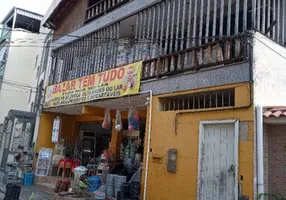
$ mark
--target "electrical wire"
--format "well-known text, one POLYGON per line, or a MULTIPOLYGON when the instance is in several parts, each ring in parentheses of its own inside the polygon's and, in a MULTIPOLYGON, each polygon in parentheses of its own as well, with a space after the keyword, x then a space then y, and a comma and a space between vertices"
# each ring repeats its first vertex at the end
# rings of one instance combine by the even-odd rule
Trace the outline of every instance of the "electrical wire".
POLYGON ((0 87, 0 92, 3 91, 10 92, 23 93, 36 93, 36 91, 30 91, 16 90, 1 88, 0 87))
POLYGON ((13 82, 9 81, 11 82, 4 80, 1 81, 0 79, 0 82, 4 83, 9 85, 16 86, 27 89, 37 89, 37 87, 34 87, 29 85, 25 85, 15 82, 13 82))
POLYGON ((285 55, 283 55, 268 45, 266 44, 258 38, 255 36, 253 37, 260 42, 262 44, 271 50, 285 59, 286 59, 285 55))
MULTIPOLYGON (((156 43, 161 42, 172 41, 176 40, 183 41, 187 40, 190 42, 197 41, 195 40, 211 39, 209 40, 214 39, 226 37, 230 37, 226 35, 221 35, 223 36, 211 36, 199 37, 185 38, 187 37, 182 38, 168 37, 170 38, 156 39, 147 38, 141 39, 134 39, 133 41, 136 43, 140 43, 144 44, 151 43, 156 43)), ((83 42, 93 41, 91 42, 96 42, 97 40, 101 40, 101 42, 105 42, 118 41, 121 39, 117 38, 108 38, 92 37, 91 39, 83 37, 66 34, 67 35, 62 35, 60 36, 75 37, 78 39, 81 39, 85 41, 83 42)), ((16 48, 17 47, 25 47, 23 46, 29 47, 26 45, 15 45, 16 48)), ((245 35, 245 33, 235 34, 234 36, 245 35)), ((22 30, 13 30, 11 31, 16 31, 27 32, 27 31, 20 29, 22 30)), ((81 45, 85 46, 89 44, 82 44, 78 45, 77 43, 77 46, 81 46, 81 45)), ((39 34, 52 35, 49 33, 41 33, 39 34)), ((66 45, 66 43, 57 43, 60 45, 66 45)), ((40 46, 28 46, 31 47, 42 47, 40 46)), ((12 43, 12 45, 10 44, 12 48, 14 46, 12 43)), ((44 42, 42 43, 44 44, 48 41, 44 42)), ((43 42, 39 42, 40 44, 43 42)), ((53 46, 56 47, 58 46, 53 46)))

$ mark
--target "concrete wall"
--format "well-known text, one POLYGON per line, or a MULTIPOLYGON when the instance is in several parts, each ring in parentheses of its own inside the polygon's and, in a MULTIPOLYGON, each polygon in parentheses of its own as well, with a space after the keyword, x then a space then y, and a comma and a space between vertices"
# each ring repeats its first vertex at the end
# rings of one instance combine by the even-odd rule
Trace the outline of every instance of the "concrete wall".
POLYGON ((286 49, 280 45, 269 39, 263 35, 259 33, 255 33, 254 36, 253 50, 254 56, 253 68, 254 86, 254 105, 260 104, 263 106, 278 106, 285 105, 286 93, 285 94, 286 78, 286 49))
POLYGON ((26 111, 30 110, 31 101, 31 97, 35 91, 34 89, 33 91, 36 74, 36 58, 38 54, 41 50, 43 35, 36 34, 25 32, 20 29, 16 29, 12 34, 11 38, 11 42, 8 55, 6 67, 4 75, 4 80, 0 94, 0 123, 4 122, 4 118, 8 113, 10 109, 26 111), (25 87, 18 85, 24 83, 25 87))
MULTIPOLYGON (((181 115, 178 119, 177 136, 174 131, 174 125, 175 117, 177 112, 173 111, 163 112, 158 110, 159 106, 159 98, 171 94, 156 96, 153 98, 152 113, 151 147, 152 151, 149 160, 149 172, 147 186, 147 200, 171 199, 184 200, 197 200, 197 175, 198 167, 199 127, 200 121, 207 120, 216 120, 239 119, 241 128, 240 133, 241 137, 239 143, 239 178, 239 183, 243 185, 243 194, 248 196, 253 200, 253 139, 254 135, 253 128, 253 107, 237 110, 227 110, 219 111, 199 112, 181 115), (167 152, 169 148, 174 148, 178 149, 177 169, 177 173, 168 173, 166 168, 167 152), (151 157, 155 155, 163 156, 162 163, 157 162, 151 157), (243 181, 240 177, 243 176, 243 181)), ((197 90, 191 90, 187 92, 175 93, 171 93, 174 95, 215 90, 232 87, 235 87, 235 104, 241 106, 249 106, 250 90, 248 84, 238 84, 234 85, 228 85, 217 87, 213 87, 197 90)))

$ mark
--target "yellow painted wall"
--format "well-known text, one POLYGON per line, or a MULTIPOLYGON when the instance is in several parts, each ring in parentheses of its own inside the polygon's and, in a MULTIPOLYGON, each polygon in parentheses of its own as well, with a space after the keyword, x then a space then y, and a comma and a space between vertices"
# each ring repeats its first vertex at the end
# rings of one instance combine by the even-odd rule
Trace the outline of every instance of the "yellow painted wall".
MULTIPOLYGON (((159 105, 159 98, 164 96, 153 96, 152 115, 151 144, 152 151, 150 157, 147 186, 147 200, 195 200, 197 192, 198 151, 199 143, 199 127, 200 121, 209 120, 217 120, 238 119, 242 122, 248 123, 248 140, 239 142, 239 178, 241 175, 245 178, 238 181, 243 184, 243 193, 253 199, 253 193, 253 110, 252 106, 243 109, 203 112, 197 112, 188 114, 180 115, 178 119, 177 136, 175 133, 174 123, 176 114, 174 111, 162 112, 158 111, 159 105), (168 173, 166 165, 167 161, 167 150, 174 148, 178 150, 177 169, 177 173, 168 173), (155 155, 163 156, 162 163, 153 161, 155 155)), ((251 87, 247 84, 240 84, 224 87, 208 88, 207 90, 215 90, 232 87, 235 87, 235 101, 237 107, 250 106, 250 95, 251 87)), ((198 91, 184 92, 186 93, 201 92, 205 90, 196 90, 198 91)))
POLYGON ((52 134, 53 122, 54 118, 58 116, 62 119, 62 138, 69 138, 74 144, 76 136, 76 131, 77 127, 75 121, 75 116, 65 115, 53 113, 42 113, 42 115, 40 121, 39 132, 37 140, 36 148, 36 152, 39 152, 40 147, 41 148, 54 148, 54 144, 51 141, 52 134))

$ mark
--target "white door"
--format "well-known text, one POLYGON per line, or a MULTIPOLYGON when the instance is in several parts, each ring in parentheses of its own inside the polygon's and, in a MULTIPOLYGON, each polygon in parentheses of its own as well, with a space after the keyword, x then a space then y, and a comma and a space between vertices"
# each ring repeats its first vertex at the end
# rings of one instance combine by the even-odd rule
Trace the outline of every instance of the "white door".
POLYGON ((238 159, 238 122, 234 121, 216 121, 212 122, 201 122, 200 131, 199 159, 198 180, 198 200, 237 200, 238 192, 237 178, 238 166, 237 167, 238 159))

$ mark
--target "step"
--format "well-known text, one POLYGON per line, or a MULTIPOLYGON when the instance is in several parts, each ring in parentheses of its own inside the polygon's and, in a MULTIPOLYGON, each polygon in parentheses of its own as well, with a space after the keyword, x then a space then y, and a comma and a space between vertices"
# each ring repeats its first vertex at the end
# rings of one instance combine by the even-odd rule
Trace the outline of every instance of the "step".
POLYGON ((52 199, 55 200, 85 200, 85 198, 78 198, 64 197, 54 193, 52 196, 52 199))
MULTIPOLYGON (((47 183, 40 183, 38 184, 37 185, 38 189, 42 191, 44 191, 52 195, 52 199, 55 200, 75 200, 75 198, 65 197, 59 195, 55 193, 54 194, 55 184, 47 183)), ((82 199, 77 198, 76 200, 80 200, 82 199)), ((82 200, 85 200, 84 197, 82 200)))
MULTIPOLYGON (((62 179, 62 177, 58 177, 49 176, 45 177, 35 177, 34 185, 35 183, 36 185, 42 183, 56 184, 58 180, 62 179)), ((70 177, 69 179, 71 182, 72 183, 73 181, 70 177)), ((63 178, 66 179, 68 178, 63 178)))
POLYGON ((51 183, 38 183, 37 186, 39 190, 46 192, 50 194, 54 194, 54 190, 56 185, 51 183))

